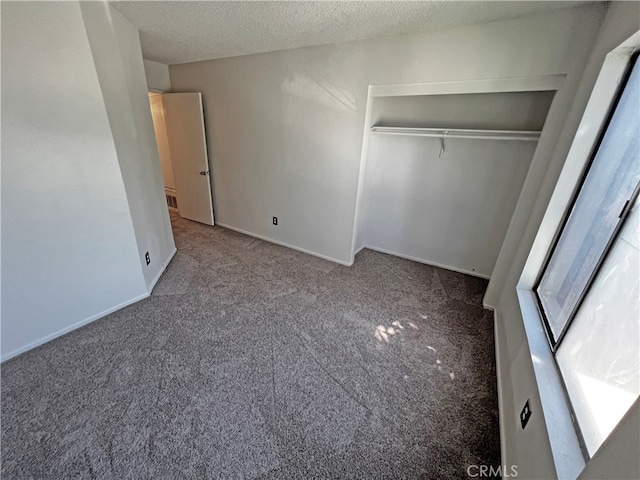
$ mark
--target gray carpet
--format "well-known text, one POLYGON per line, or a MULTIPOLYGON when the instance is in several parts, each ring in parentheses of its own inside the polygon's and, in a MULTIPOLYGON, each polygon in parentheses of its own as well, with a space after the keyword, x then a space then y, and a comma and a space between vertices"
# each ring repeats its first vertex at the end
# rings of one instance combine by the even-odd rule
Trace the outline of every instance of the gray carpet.
POLYGON ((345 267, 217 227, 207 227, 172 215, 178 253, 150 297, 2 364, 1 378, 2 479, 43 478, 158 479, 197 478, 232 478, 243 479, 376 478, 466 478, 467 465, 500 465, 492 315, 480 305, 486 281, 367 250, 360 252, 353 267, 345 267))

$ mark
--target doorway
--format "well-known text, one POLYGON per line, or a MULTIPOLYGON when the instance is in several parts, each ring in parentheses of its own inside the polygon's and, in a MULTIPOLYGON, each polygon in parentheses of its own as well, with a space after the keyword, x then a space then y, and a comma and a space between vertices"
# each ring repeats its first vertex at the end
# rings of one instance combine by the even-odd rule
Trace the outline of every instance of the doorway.
POLYGON ((153 91, 148 93, 155 135, 161 167, 167 204, 170 211, 179 212, 175 187, 175 183, 168 142, 162 102, 162 95, 153 91))
POLYGON ((149 92, 149 100, 163 178, 167 207, 171 211, 187 219, 214 226, 213 200, 211 190, 211 171, 208 158, 201 93, 163 93, 149 92))

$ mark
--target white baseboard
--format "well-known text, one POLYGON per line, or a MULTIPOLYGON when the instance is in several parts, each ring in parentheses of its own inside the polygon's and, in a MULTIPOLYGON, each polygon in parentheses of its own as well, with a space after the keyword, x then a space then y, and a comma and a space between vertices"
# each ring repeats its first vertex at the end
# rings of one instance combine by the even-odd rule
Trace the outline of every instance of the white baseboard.
POLYGON ((356 250, 353 256, 355 257, 359 252, 366 248, 365 244, 364 246, 363 244, 361 247, 356 250))
POLYGON ((101 318, 107 315, 123 308, 146 298, 151 294, 145 293, 122 303, 114 307, 112 307, 88 318, 80 321, 39 339, 3 355, 0 358, 0 362, 3 362, 20 354, 37 347, 54 339, 101 318))
POLYGON ((479 273, 474 271, 470 271, 456 267, 451 266, 429 261, 427 260, 403 254, 389 250, 368 245, 366 245, 362 248, 365 248, 387 254, 392 255, 421 263, 469 275, 489 280, 490 276, 479 273))
POLYGON ((299 247, 292 245, 260 235, 225 224, 219 222, 215 225, 222 227, 259 239, 295 250, 336 263, 346 266, 352 266, 353 262, 347 262, 340 260, 315 252, 299 247))
POLYGON ((167 258, 167 260, 163 263, 163 267, 152 281, 149 287, 148 288, 148 293, 151 294, 157 283, 165 271, 177 252, 177 249, 174 247, 172 251, 167 258))
POLYGON ((494 334, 495 354, 496 366, 497 388, 498 401, 499 421, 500 441, 501 461, 500 465, 508 465, 507 460, 505 441, 506 437, 503 403, 503 386, 501 372, 501 362, 500 347, 498 341, 498 320, 494 310, 494 334))

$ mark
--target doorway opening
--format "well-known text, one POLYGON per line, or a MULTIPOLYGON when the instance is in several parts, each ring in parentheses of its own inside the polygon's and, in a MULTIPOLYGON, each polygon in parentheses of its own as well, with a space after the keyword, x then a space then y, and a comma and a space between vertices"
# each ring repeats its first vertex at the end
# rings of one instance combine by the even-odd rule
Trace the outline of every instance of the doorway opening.
POLYGON ((181 217, 214 226, 213 202, 211 184, 211 171, 208 158, 204 122, 202 98, 201 93, 164 93, 148 92, 149 100, 163 178, 167 208, 181 217))
POLYGON ((164 115, 164 109, 162 103, 162 96, 160 93, 150 92, 148 94, 155 134, 156 141, 159 155, 167 204, 168 209, 179 214, 179 207, 176 193, 174 176, 166 130, 166 125, 164 115))

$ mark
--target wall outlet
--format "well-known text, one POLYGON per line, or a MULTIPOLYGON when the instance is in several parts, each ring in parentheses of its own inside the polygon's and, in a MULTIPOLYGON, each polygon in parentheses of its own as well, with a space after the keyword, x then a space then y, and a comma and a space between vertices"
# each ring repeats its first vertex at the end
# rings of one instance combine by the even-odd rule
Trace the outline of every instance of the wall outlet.
POLYGON ((521 412, 520 417, 520 419, 522 428, 523 430, 526 426, 532 413, 530 407, 529 400, 527 400, 521 412))
POLYGON ((277 226, 278 224, 278 218, 274 216, 272 222, 274 223, 272 224, 277 226))
POLYGON ((150 263, 150 257, 149 252, 145 252, 147 253, 145 255, 146 265, 149 265, 150 263))

